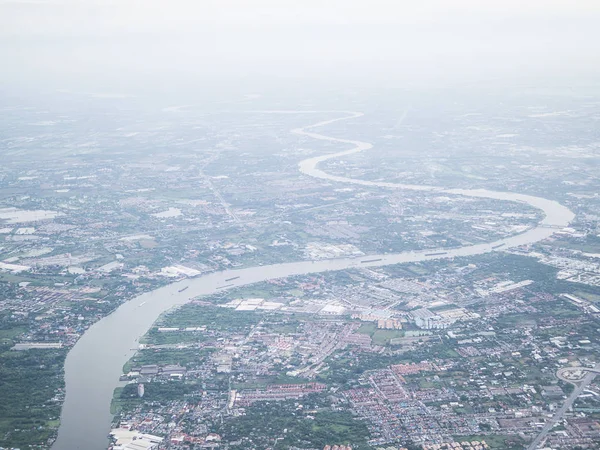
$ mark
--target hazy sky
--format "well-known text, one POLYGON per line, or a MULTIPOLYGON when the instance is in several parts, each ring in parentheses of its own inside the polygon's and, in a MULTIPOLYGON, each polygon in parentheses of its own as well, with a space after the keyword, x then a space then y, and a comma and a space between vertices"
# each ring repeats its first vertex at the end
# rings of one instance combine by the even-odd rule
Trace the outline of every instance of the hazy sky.
POLYGON ((513 77, 600 75, 600 0, 247 0, 0 0, 0 57, 3 62, 1 81, 35 83, 42 79, 51 79, 68 87, 71 82, 119 84, 154 82, 176 83, 180 80, 247 77, 303 77, 327 80, 395 80, 407 82, 513 77))

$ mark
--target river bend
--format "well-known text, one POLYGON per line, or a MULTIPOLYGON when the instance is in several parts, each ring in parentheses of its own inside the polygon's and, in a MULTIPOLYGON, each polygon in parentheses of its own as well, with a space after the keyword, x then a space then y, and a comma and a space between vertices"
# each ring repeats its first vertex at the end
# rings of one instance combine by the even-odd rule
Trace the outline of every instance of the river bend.
MULTIPOLYGON (((329 174, 317 167, 321 162, 372 149, 371 143, 332 137, 316 133, 315 129, 338 121, 356 118, 364 114, 356 112, 328 111, 342 116, 291 131, 295 134, 350 145, 350 149, 331 154, 309 158, 299 162, 299 171, 309 176, 334 182, 397 189, 428 191, 450 195, 485 198, 525 203, 542 211, 545 216, 537 226, 519 234, 493 242, 449 249, 432 249, 391 254, 370 255, 362 260, 351 258, 286 263, 215 272, 192 279, 176 282, 139 296, 122 304, 112 313, 91 326, 68 353, 65 364, 66 397, 63 405, 58 436, 52 450, 105 450, 112 417, 109 410, 114 389, 118 387, 123 365, 134 355, 140 337, 144 335, 161 313, 188 302, 195 297, 221 292, 224 284, 232 288, 277 278, 359 267, 373 267, 438 259, 477 255, 540 241, 552 235, 555 230, 567 226, 575 216, 569 209, 555 201, 523 194, 483 190, 455 189, 354 179, 329 174), (224 280, 239 277, 229 282, 224 280)), ((266 114, 284 114, 315 113, 324 111, 259 111, 266 114)))

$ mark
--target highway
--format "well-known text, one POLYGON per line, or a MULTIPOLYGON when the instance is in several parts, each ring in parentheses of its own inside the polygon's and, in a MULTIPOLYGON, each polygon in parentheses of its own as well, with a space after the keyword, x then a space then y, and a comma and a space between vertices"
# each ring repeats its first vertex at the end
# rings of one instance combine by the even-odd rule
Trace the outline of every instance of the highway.
POLYGON ((560 421, 571 407, 575 401, 593 380, 600 371, 600 364, 596 364, 596 366, 592 369, 581 368, 588 371, 588 372, 581 381, 575 384, 575 388, 573 391, 565 401, 563 405, 557 410, 553 417, 549 420, 529 446, 527 450, 537 450, 553 427, 560 421))

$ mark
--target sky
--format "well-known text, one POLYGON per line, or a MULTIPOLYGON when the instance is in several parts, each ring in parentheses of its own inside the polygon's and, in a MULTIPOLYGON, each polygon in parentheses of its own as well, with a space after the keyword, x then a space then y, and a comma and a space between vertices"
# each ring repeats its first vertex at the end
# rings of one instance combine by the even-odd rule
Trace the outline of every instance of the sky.
POLYGON ((0 0, 0 60, 7 63, 0 74, 0 81, 7 84, 55 85, 67 88, 72 85, 106 85, 124 89, 136 85, 177 84, 187 85, 197 79, 205 83, 249 78, 264 79, 320 81, 334 84, 347 81, 362 83, 415 83, 436 85, 448 81, 556 77, 593 77, 600 74, 600 0, 278 0, 0 0))

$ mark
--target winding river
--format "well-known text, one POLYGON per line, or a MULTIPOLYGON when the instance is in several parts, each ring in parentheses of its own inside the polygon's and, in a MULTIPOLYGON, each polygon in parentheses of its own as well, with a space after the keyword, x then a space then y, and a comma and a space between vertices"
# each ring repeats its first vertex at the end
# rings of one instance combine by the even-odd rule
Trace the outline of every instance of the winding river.
MULTIPOLYGON (((222 290, 225 285, 231 288, 283 277, 360 267, 371 267, 481 254, 540 241, 552 235, 555 229, 567 226, 575 216, 569 209, 555 201, 529 195, 483 190, 454 189, 353 179, 328 174, 317 167, 321 162, 368 150, 373 147, 370 143, 331 137, 316 133, 314 129, 339 121, 361 117, 361 112, 329 111, 343 116, 291 131, 295 134, 353 146, 348 150, 304 160, 299 163, 300 171, 309 176, 334 182, 397 189, 405 189, 526 203, 543 211, 545 217, 537 226, 517 235, 489 243, 466 246, 460 248, 418 251, 393 254, 371 255, 362 259, 346 258, 318 261, 304 261, 215 272, 190 280, 179 281, 139 296, 123 304, 112 313, 96 323, 87 330, 67 355, 65 366, 66 396, 62 411, 58 437, 52 448, 56 450, 106 450, 108 433, 112 417, 109 410, 114 389, 118 386, 123 365, 134 355, 139 339, 152 325, 161 313, 175 306, 183 304, 198 296, 211 294, 222 290), (230 282, 225 280, 239 276, 230 282)), ((261 111, 261 113, 282 114, 312 113, 311 111, 261 111)))

